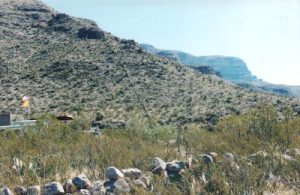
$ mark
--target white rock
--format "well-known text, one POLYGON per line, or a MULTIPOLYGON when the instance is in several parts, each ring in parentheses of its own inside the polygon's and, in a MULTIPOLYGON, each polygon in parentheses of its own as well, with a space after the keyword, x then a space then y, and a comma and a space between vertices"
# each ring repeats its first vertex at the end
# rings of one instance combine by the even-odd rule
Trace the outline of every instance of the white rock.
POLYGON ((133 184, 137 186, 146 190, 147 188, 146 184, 141 180, 140 179, 132 181, 133 184))
POLYGON ((58 182, 50 182, 52 183, 45 184, 43 188, 43 194, 46 195, 60 195, 65 194, 65 192, 63 186, 58 182))
POLYGON ((92 184, 90 180, 89 180, 85 174, 81 174, 77 176, 72 179, 72 183, 77 187, 77 189, 81 190, 79 189, 88 189, 92 188, 92 184))
POLYGON ((27 194, 30 195, 41 195, 41 190, 40 186, 31 186, 27 188, 27 194))
POLYGON ((115 190, 114 190, 117 194, 122 193, 130 192, 130 187, 128 183, 123 179, 121 179, 117 180, 114 184, 115 190))
POLYGON ((127 169, 122 169, 122 173, 123 172, 125 177, 128 177, 132 179, 136 179, 135 180, 140 178, 142 175, 142 173, 139 169, 135 168, 131 168, 127 169))
POLYGON ((105 172, 105 174, 106 178, 111 180, 112 179, 117 179, 115 180, 122 178, 124 178, 124 174, 118 169, 115 167, 108 167, 105 172))
POLYGON ((0 195, 14 195, 12 191, 8 188, 6 187, 4 187, 0 189, 0 195))
POLYGON ((154 163, 155 167, 161 167, 164 171, 166 168, 166 162, 159 158, 160 157, 155 157, 154 159, 154 163))
POLYGON ((289 161, 291 161, 296 160, 294 158, 288 155, 284 154, 282 156, 281 154, 282 159, 289 161))
POLYGON ((228 152, 224 154, 224 158, 228 159, 226 160, 234 161, 235 159, 234 155, 231 153, 228 152))
POLYGON ((130 188, 129 184, 124 180, 126 179, 120 178, 122 179, 114 180, 115 179, 111 180, 110 180, 104 183, 104 186, 106 190, 106 193, 110 193, 109 192, 116 194, 120 194, 128 192, 130 192, 130 188))
POLYGON ((104 185, 104 181, 99 180, 95 182, 91 191, 90 191, 92 195, 105 195, 106 193, 106 191, 104 185))

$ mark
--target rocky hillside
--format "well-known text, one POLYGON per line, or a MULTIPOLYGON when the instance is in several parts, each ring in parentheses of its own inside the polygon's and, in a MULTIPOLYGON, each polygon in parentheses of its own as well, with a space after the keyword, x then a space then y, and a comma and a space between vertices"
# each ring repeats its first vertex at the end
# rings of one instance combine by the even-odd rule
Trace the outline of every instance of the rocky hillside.
POLYGON ((194 56, 190 54, 183 52, 179 51, 163 50, 157 49, 151 45, 145 44, 141 44, 141 46, 144 50, 156 55, 166 57, 177 61, 183 64, 196 67, 201 66, 210 66, 216 71, 221 73, 224 79, 229 81, 236 82, 241 82, 239 81, 247 82, 245 81, 251 82, 257 79, 249 70, 246 65, 244 61, 240 59, 235 57, 217 56, 194 56))
POLYGON ((300 87, 283 85, 279 85, 273 84, 263 81, 259 79, 251 73, 247 67, 246 63, 242 60, 236 57, 216 56, 194 56, 190 54, 181 51, 161 50, 156 48, 151 45, 145 44, 141 44, 141 47, 146 51, 152 54, 159 56, 166 57, 171 60, 174 60, 183 64, 194 67, 210 66, 211 67, 222 75, 225 80, 238 84, 242 87, 250 90, 264 92, 268 92, 279 95, 300 97, 300 87))
POLYGON ((1 0, 0 5, 0 89, 1 93, 0 110, 16 113, 24 112, 19 106, 21 97, 26 94, 30 96, 32 113, 45 112, 60 112, 101 111, 106 118, 128 120, 132 115, 140 112, 150 116, 154 122, 169 123, 213 122, 215 118, 232 113, 244 113, 249 108, 265 101, 276 106, 279 111, 286 105, 291 105, 296 112, 300 103, 293 99, 278 97, 272 95, 251 93, 236 86, 229 84, 218 77, 201 74, 174 61, 147 53, 134 41, 120 39, 100 29, 93 21, 72 17, 66 14, 59 13, 40 2, 35 0, 1 0))

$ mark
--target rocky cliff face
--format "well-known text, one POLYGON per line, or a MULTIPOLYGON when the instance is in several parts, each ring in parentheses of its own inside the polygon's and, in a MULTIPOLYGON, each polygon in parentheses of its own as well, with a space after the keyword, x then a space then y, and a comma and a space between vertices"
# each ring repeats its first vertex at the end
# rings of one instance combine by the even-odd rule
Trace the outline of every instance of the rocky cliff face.
POLYGON ((225 80, 235 83, 242 87, 253 91, 262 92, 266 92, 284 96, 291 96, 300 97, 300 87, 289 86, 283 85, 279 85, 273 84, 260 80, 249 71, 245 62, 237 57, 217 56, 194 56, 190 54, 183 52, 179 51, 161 50, 147 44, 141 44, 141 47, 146 51, 152 54, 164 57, 192 67, 197 67, 208 66, 212 67, 215 71, 220 73, 225 80))
POLYGON ((145 44, 141 44, 141 47, 146 51, 155 55, 163 56, 189 66, 197 67, 202 66, 208 66, 212 67, 215 71, 220 72, 224 79, 230 81, 234 82, 238 82, 242 81, 249 82, 255 81, 257 79, 249 70, 246 65, 244 61, 240 59, 235 57, 217 56, 194 56, 190 54, 183 52, 179 51, 161 50, 157 49, 150 45, 145 44))
POLYGON ((231 85, 216 77, 203 75, 176 62, 147 53, 134 41, 120 39, 102 30, 92 21, 85 19, 71 17, 66 14, 59 13, 36 0, 1 0, 0 5, 0 87, 1 95, 0 106, 1 110, 17 113, 23 112, 19 105, 20 99, 25 94, 30 96, 32 113, 46 112, 85 111, 90 112, 102 111, 106 118, 113 118, 127 121, 131 116, 141 113, 151 117, 154 122, 169 123, 184 123, 213 121, 212 118, 218 117, 237 112, 246 112, 248 108, 252 107, 261 102, 270 102, 277 106, 279 110, 285 103, 289 105, 295 101, 270 95, 250 93, 236 86, 231 85), (278 105, 278 98, 283 103, 278 105))

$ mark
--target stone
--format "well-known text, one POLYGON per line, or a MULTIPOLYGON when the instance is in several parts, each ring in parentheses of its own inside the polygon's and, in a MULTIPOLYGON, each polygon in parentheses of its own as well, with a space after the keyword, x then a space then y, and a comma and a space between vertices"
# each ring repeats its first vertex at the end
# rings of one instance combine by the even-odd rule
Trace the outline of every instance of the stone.
POLYGON ((14 195, 12 191, 8 188, 6 187, 4 187, 0 189, 0 195, 14 195))
POLYGON ((159 158, 160 157, 155 157, 154 160, 154 166, 157 167, 161 167, 164 171, 166 168, 166 162, 159 158))
POLYGON ((295 159, 291 156, 284 154, 280 156, 282 157, 281 158, 288 161, 294 161, 295 159))
POLYGON ((210 155, 206 154, 202 154, 201 153, 200 158, 202 158, 203 162, 207 164, 213 163, 214 161, 213 162, 213 157, 210 155))
POLYGON ((106 190, 106 192, 111 192, 115 194, 130 192, 130 188, 129 184, 124 180, 126 179, 120 178, 122 179, 115 180, 113 179, 108 181, 104 183, 104 186, 106 190))
POLYGON ((155 168, 151 171, 153 174, 160 174, 165 170, 160 167, 157 167, 155 168))
POLYGON ((153 190, 153 186, 151 176, 149 175, 143 175, 140 180, 146 185, 148 190, 151 191, 153 190))
POLYGON ((14 189, 15 195, 26 195, 27 193, 27 191, 25 187, 21 186, 16 186, 14 189))
POLYGON ((27 189, 27 194, 30 195, 41 195, 41 190, 40 186, 29 186, 27 189))
POLYGON ((119 193, 123 193, 130 192, 130 187, 128 183, 123 179, 118 179, 114 184, 115 188, 114 192, 118 194, 119 193))
POLYGON ((72 179, 68 179, 64 184, 63 187, 65 192, 68 193, 75 193, 77 191, 77 187, 73 184, 72 179))
POLYGON ((107 193, 109 192, 113 192, 115 187, 114 184, 117 180, 112 179, 107 181, 104 183, 104 186, 107 193))
POLYGON ((228 152, 224 154, 224 158, 231 161, 234 161, 235 159, 234 155, 231 153, 228 152))
POLYGON ((215 158, 219 155, 215 152, 209 152, 209 155, 213 157, 214 158, 215 158))
POLYGON ((117 179, 124 178, 124 174, 118 169, 115 167, 108 167, 105 172, 105 174, 106 178, 112 180, 110 179, 115 179, 115 180, 117 179))
POLYGON ((87 28, 86 27, 79 29, 79 30, 77 34, 77 36, 81 39, 101 39, 105 37, 105 36, 104 32, 99 29, 100 28, 95 27, 91 27, 87 28))
POLYGON ((90 190, 84 189, 80 189, 78 193, 78 195, 89 195, 92 194, 88 191, 90 190))
POLYGON ((125 177, 128 177, 132 179, 136 179, 135 180, 140 178, 142 175, 142 173, 139 169, 135 168, 131 168, 127 169, 122 169, 122 173, 123 172, 125 177))
POLYGON ((146 190, 147 189, 147 185, 140 179, 138 179, 131 182, 133 183, 133 184, 140 188, 142 188, 146 190))
POLYGON ((104 185, 104 181, 99 180, 95 182, 92 189, 91 190, 91 194, 94 195, 105 195, 106 193, 106 191, 104 185))
POLYGON ((177 163, 173 162, 169 162, 168 164, 167 162, 166 169, 168 172, 168 173, 171 172, 180 172, 181 168, 177 163))
POLYGON ((58 182, 50 182, 52 183, 45 184, 43 188, 43 194, 46 195, 60 195, 65 194, 65 192, 63 186, 58 182))
POLYGON ((88 189, 92 188, 92 184, 90 180, 89 180, 85 174, 81 174, 77 176, 72 179, 72 183, 76 186, 78 190, 83 189, 88 189))

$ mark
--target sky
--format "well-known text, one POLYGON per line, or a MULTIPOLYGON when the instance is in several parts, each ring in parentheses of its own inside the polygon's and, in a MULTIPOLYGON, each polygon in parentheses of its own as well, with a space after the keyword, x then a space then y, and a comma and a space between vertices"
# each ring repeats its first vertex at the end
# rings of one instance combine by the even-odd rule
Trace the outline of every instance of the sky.
POLYGON ((150 44, 161 49, 178 50, 190 53, 197 56, 214 55, 236 56, 244 60, 251 72, 259 78, 269 82, 279 84, 300 85, 300 0, 196 0, 41 0, 58 11, 66 13, 73 16, 91 19, 97 22, 100 28, 119 37, 127 39, 133 39, 138 42, 150 44))

